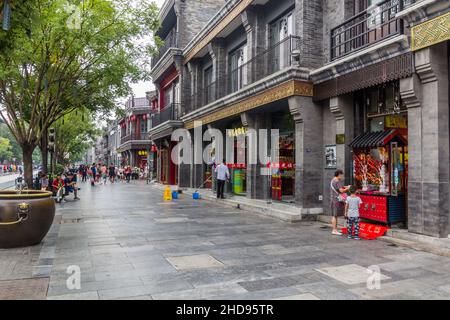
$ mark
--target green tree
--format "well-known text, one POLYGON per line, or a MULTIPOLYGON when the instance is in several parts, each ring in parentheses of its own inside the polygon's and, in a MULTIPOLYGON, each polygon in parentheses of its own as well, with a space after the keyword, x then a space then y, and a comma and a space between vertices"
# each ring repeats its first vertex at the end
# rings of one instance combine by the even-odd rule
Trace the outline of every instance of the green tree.
POLYGON ((127 95, 132 91, 129 84, 136 81, 149 79, 149 58, 154 52, 155 48, 150 44, 144 44, 136 40, 145 35, 152 35, 159 26, 157 16, 158 10, 156 4, 148 0, 140 0, 137 6, 131 6, 128 0, 35 0, 23 2, 23 6, 17 6, 11 17, 11 30, 6 33, 0 32, 0 100, 0 115, 16 139, 22 150, 27 184, 32 182, 32 155, 37 145, 42 144, 45 152, 47 130, 57 120, 76 109, 83 107, 100 112, 108 112, 115 108, 117 99, 127 95))
POLYGON ((54 124, 56 141, 55 146, 55 153, 56 159, 59 163, 64 165, 80 161, 87 150, 92 144, 95 138, 100 134, 100 130, 96 128, 93 117, 89 111, 85 109, 74 111, 60 119, 54 124))
POLYGON ((20 145, 17 142, 15 138, 8 128, 5 123, 0 123, 0 137, 2 137, 8 139, 11 145, 11 150, 13 154, 11 158, 15 158, 18 162, 22 161, 22 153, 20 145))
POLYGON ((0 164, 1 164, 3 160, 11 160, 13 156, 12 149, 12 147, 9 140, 6 138, 0 137, 0 164))

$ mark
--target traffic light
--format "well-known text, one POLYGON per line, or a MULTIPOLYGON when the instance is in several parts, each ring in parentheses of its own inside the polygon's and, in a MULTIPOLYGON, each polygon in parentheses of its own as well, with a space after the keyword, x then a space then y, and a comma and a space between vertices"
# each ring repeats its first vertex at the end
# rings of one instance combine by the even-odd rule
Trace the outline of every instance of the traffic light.
POLYGON ((50 152, 54 152, 55 148, 55 130, 54 128, 50 128, 49 130, 48 141, 48 148, 50 152))

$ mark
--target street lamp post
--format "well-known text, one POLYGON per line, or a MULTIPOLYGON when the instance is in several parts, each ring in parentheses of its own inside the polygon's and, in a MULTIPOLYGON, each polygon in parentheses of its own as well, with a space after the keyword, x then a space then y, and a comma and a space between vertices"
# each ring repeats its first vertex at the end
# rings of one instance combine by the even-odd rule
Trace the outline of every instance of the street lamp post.
POLYGON ((54 161, 55 143, 55 130, 54 128, 50 128, 49 130, 48 143, 48 150, 50 153, 50 172, 53 176, 54 170, 54 161))

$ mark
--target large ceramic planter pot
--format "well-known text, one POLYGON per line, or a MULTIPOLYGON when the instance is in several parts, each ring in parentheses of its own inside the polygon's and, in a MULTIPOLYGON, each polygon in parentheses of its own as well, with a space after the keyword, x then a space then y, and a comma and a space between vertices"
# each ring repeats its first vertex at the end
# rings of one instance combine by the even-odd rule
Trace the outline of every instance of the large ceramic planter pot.
POLYGON ((51 192, 32 190, 26 190, 19 193, 12 191, 0 191, 0 248, 9 248, 29 246, 39 244, 48 232, 52 224, 55 214, 55 204, 51 192))

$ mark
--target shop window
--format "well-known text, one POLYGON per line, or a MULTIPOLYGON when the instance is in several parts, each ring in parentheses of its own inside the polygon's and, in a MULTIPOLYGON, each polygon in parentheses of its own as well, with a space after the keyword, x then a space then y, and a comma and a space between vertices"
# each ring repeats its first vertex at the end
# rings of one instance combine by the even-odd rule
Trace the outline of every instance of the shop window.
POLYGON ((164 95, 164 106, 160 109, 162 109, 171 104, 172 102, 172 88, 170 85, 168 88, 164 89, 163 93, 164 95))
POLYGON ((282 69, 286 67, 290 64, 291 55, 290 48, 290 41, 282 41, 293 35, 294 26, 293 17, 291 12, 279 18, 279 19, 269 25, 269 68, 272 73, 282 69))
POLYGON ((140 132, 142 133, 146 133, 148 130, 147 121, 141 118, 140 125, 140 132))
POLYGON ((215 92, 213 78, 213 70, 212 66, 204 70, 204 86, 205 98, 204 96, 205 101, 205 105, 210 103, 214 100, 215 96, 215 92))
POLYGON ((247 58, 247 45, 244 45, 239 48, 235 50, 231 53, 229 57, 231 74, 230 81, 230 92, 234 92, 244 87, 247 83, 247 64, 246 66, 247 58))

